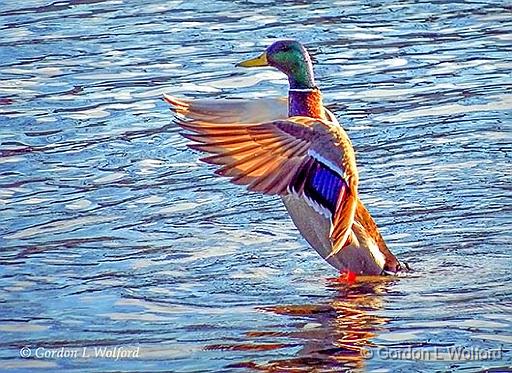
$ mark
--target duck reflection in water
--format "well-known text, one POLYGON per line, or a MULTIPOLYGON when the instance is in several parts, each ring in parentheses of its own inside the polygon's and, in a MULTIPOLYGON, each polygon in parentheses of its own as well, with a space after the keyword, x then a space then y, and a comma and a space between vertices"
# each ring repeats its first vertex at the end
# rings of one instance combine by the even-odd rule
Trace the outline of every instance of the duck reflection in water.
MULTIPOLYGON (((205 348, 211 350, 254 351, 277 351, 281 349, 300 348, 295 357, 289 357, 270 361, 264 364, 253 361, 244 361, 231 364, 225 368, 240 368, 261 371, 309 371, 313 369, 317 371, 350 371, 364 367, 367 351, 373 347, 372 340, 389 320, 376 314, 382 307, 382 297, 392 279, 378 278, 355 283, 341 283, 334 279, 329 281, 329 287, 335 292, 332 300, 316 304, 296 304, 261 307, 262 311, 281 315, 300 320, 296 325, 297 329, 293 331, 260 330, 247 332, 247 343, 210 345, 205 348)), ((283 353, 289 356, 289 350, 283 353)))

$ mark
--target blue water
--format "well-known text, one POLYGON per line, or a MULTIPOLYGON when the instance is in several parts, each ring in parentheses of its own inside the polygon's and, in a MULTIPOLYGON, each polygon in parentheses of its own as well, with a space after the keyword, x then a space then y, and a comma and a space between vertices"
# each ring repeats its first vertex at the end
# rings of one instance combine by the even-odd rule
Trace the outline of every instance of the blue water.
POLYGON ((76 372, 163 371, 183 372, 258 371, 470 372, 512 365, 511 224, 512 200, 512 8, 508 2, 324 1, 144 1, 126 0, 20 1, 2 0, 0 10, 0 370, 10 372, 72 371, 76 372), (361 197, 373 214, 393 252, 415 270, 399 279, 349 285, 331 283, 336 274, 301 238, 278 199, 252 194, 213 175, 212 168, 198 162, 198 155, 187 149, 161 96, 165 92, 192 98, 260 97, 286 94, 286 80, 272 69, 236 69, 233 63, 257 54, 277 38, 296 38, 304 43, 314 56, 317 81, 329 106, 343 122, 357 150, 361 197), (94 356, 95 349, 119 347, 138 355, 119 358, 94 356), (474 349, 464 358, 449 356, 454 348, 474 349), (407 350, 425 355, 407 358, 407 350), (484 352, 500 352, 486 358, 484 352), (61 351, 77 356, 58 356, 61 351))

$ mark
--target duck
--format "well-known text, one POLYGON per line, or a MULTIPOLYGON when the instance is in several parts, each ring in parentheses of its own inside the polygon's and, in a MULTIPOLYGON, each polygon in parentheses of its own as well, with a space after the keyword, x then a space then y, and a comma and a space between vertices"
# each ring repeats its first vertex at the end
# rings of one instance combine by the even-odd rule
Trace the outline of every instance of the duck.
POLYGON ((279 196, 294 224, 307 242, 318 254, 339 271, 369 276, 376 275, 395 275, 404 268, 387 246, 374 220, 358 195, 359 178, 354 149, 349 137, 332 112, 324 106, 321 92, 315 81, 312 59, 303 44, 295 40, 280 40, 271 44, 259 56, 237 63, 236 66, 245 68, 266 67, 276 68, 287 76, 289 85, 288 96, 244 99, 185 99, 164 93, 164 100, 169 104, 176 117, 176 123, 185 131, 180 134, 192 142, 189 148, 210 154, 200 160, 217 166, 216 175, 230 178, 232 183, 246 186, 249 191, 279 196))

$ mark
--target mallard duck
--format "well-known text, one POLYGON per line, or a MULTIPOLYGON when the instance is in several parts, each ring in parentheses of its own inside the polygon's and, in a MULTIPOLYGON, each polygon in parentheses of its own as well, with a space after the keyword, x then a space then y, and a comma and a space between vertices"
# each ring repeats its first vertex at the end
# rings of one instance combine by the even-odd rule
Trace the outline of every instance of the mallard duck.
POLYGON ((207 163, 218 165, 217 174, 231 178, 231 182, 247 186, 249 190, 266 194, 280 196, 290 216, 304 238, 328 263, 341 271, 348 271, 361 275, 373 275, 394 274, 401 269, 400 263, 387 247, 372 217, 358 197, 358 174, 353 147, 349 138, 332 113, 324 107, 320 90, 315 83, 311 58, 303 45, 293 39, 274 42, 260 56, 238 63, 239 67, 255 67, 272 66, 287 75, 289 83, 289 98, 280 98, 220 100, 186 100, 167 95, 163 96, 178 116, 177 124, 187 131, 183 136, 192 141, 191 149, 213 154, 201 159, 207 163))

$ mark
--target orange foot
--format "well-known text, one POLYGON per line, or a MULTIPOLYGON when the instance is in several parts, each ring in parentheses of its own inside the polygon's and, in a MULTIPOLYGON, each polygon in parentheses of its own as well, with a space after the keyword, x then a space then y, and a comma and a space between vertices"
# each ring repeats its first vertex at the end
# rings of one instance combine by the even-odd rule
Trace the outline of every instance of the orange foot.
POLYGON ((357 278, 357 277, 356 273, 349 270, 341 270, 339 276, 334 278, 329 278, 329 282, 330 281, 337 283, 343 283, 352 284, 356 282, 357 278))

